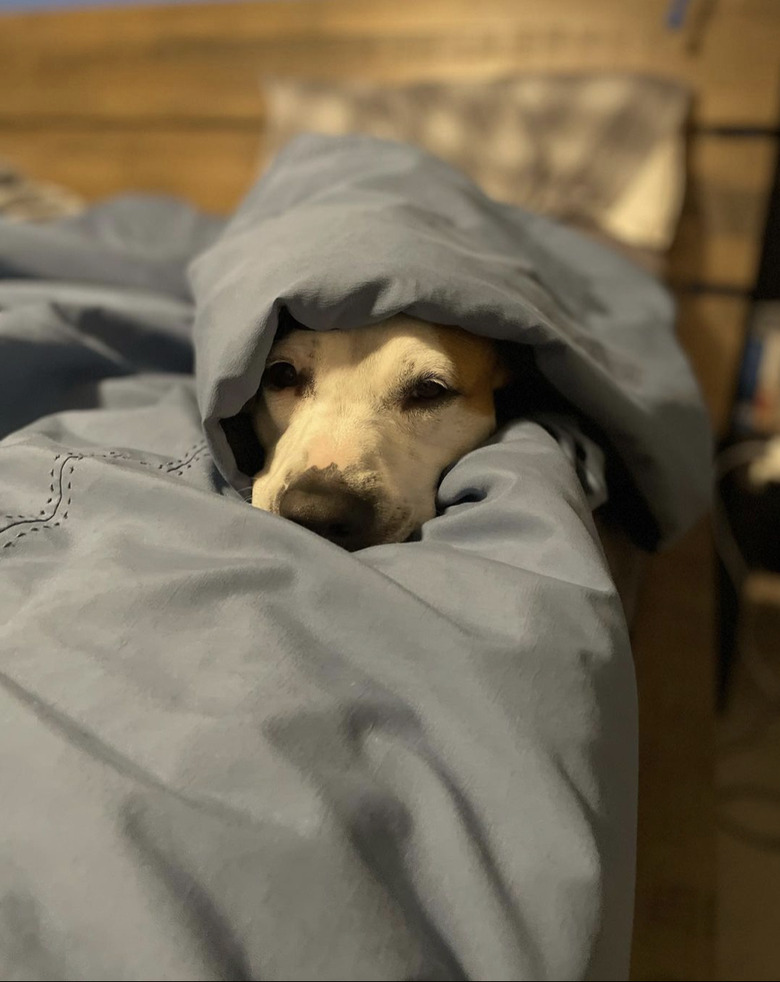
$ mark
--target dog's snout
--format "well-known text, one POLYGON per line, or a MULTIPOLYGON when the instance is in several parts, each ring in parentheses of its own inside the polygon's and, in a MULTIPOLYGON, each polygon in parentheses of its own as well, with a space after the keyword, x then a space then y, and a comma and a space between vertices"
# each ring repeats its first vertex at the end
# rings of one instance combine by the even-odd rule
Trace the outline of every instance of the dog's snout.
POLYGON ((312 469, 287 488, 280 501, 279 514, 350 551, 362 548, 371 544, 376 522, 376 509, 373 501, 349 488, 344 481, 337 477, 323 476, 323 472, 312 469))

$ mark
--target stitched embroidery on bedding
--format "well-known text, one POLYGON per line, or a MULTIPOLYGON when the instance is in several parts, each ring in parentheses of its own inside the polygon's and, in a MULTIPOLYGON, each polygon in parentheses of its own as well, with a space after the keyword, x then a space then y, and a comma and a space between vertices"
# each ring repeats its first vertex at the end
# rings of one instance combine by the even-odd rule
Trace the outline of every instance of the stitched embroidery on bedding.
POLYGON ((0 548, 5 549, 14 546, 18 540, 31 533, 58 527, 67 519, 72 501, 72 477, 75 466, 73 462, 85 459, 119 459, 129 461, 179 477, 203 456, 209 447, 205 441, 200 441, 186 450, 181 457, 158 464, 117 451, 87 454, 83 453, 56 454, 49 475, 51 479, 48 498, 44 506, 35 516, 17 515, 5 515, 4 518, 11 521, 0 529, 0 536, 21 525, 32 526, 20 532, 3 544, 0 548), (56 522, 52 520, 57 518, 66 492, 67 496, 63 512, 56 522), (48 512, 46 507, 50 505, 54 505, 48 512))
POLYGON ((54 459, 54 465, 49 472, 51 483, 49 487, 49 497, 44 506, 35 517, 16 516, 6 515, 6 518, 16 518, 11 523, 0 530, 0 534, 22 525, 29 525, 33 527, 17 534, 2 546, 6 549, 20 539, 32 532, 37 532, 44 528, 52 528, 60 525, 63 520, 68 517, 68 511, 72 498, 72 477, 74 465, 70 463, 70 469, 65 476, 65 469, 71 461, 83 459, 84 454, 58 454, 54 459), (66 491, 68 495, 63 518, 53 526, 49 524, 56 516, 66 491), (46 506, 53 504, 50 514, 46 515, 46 506), (64 481, 67 475, 68 481, 67 487, 63 487, 64 481), (56 461, 62 461, 58 468, 56 461))

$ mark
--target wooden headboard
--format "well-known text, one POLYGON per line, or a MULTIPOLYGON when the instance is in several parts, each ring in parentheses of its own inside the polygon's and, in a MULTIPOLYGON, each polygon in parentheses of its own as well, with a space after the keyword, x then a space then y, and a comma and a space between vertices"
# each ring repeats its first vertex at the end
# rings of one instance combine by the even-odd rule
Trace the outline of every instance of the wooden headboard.
MULTIPOLYGON (((263 75, 403 81, 492 78, 517 73, 622 70, 662 75, 687 82, 695 97, 689 137, 689 189, 681 229, 671 257, 670 278, 680 299, 680 334, 699 375, 716 427, 725 426, 757 262, 780 122, 780 2, 776 0, 692 0, 687 5, 661 0, 271 0, 264 2, 132 7, 71 12, 0 15, 0 154, 32 176, 66 185, 92 200, 129 188, 181 194, 208 210, 228 212, 247 189, 259 167, 264 110, 260 82, 263 75), (682 27, 670 25, 671 8, 687 8, 682 27)), ((634 978, 712 978, 714 871, 711 786, 711 600, 689 585, 707 576, 708 538, 700 536, 663 563, 645 591, 647 615, 635 642, 643 725, 638 898, 634 978), (676 627, 665 639, 652 605, 664 609, 664 621, 676 627), (685 645, 670 674, 663 654, 685 645)))
POLYGON ((258 172, 264 109, 260 81, 266 73, 315 78, 363 78, 388 81, 487 78, 521 72, 570 72, 609 69, 661 74, 690 84, 695 98, 690 145, 690 194, 671 267, 671 281, 683 288, 716 288, 684 299, 683 334, 703 372, 702 380, 717 425, 724 425, 741 333, 735 326, 744 315, 744 294, 753 284, 780 115, 780 6, 776 0, 691 0, 681 27, 670 26, 671 0, 287 0, 283 2, 215 3, 0 15, 0 154, 33 176, 59 182, 92 200, 130 188, 182 194, 210 211, 228 212, 258 172), (707 352, 697 350, 707 335, 707 352))

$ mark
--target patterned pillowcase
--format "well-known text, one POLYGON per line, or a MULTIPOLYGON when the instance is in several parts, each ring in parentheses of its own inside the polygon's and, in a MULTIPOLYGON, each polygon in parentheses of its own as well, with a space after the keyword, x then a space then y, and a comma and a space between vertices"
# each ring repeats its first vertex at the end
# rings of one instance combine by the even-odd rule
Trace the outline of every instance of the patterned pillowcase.
POLYGON ((600 74, 580 76, 531 76, 472 83, 430 83, 401 86, 383 86, 365 83, 337 83, 274 78, 264 80, 267 111, 265 149, 270 155, 299 132, 362 133, 419 144, 467 173, 491 196, 551 215, 637 249, 664 250, 671 244, 679 217, 684 189, 684 125, 690 101, 685 88, 658 78, 600 74))

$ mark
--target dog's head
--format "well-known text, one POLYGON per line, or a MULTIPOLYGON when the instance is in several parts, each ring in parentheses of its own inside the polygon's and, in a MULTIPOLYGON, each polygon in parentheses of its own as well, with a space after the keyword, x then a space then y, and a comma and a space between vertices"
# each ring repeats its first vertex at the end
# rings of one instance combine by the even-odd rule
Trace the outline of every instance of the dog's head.
POLYGON ((452 463, 485 440, 496 428, 494 392, 509 380, 493 342, 452 327, 439 327, 402 315, 360 330, 320 332, 294 328, 277 340, 269 354, 260 390, 251 409, 254 427, 265 454, 264 468, 253 478, 252 504, 293 520, 351 551, 374 544, 408 540, 436 513, 435 498, 441 474, 452 463))

